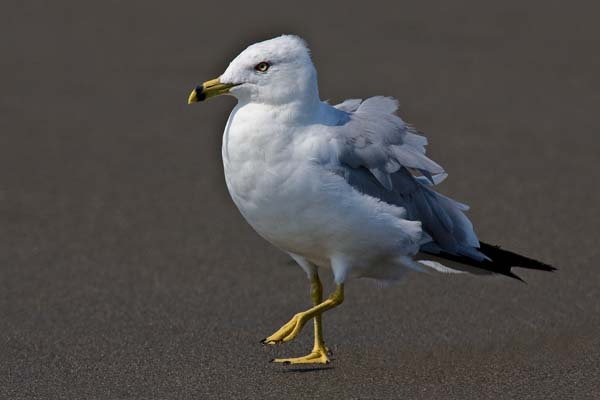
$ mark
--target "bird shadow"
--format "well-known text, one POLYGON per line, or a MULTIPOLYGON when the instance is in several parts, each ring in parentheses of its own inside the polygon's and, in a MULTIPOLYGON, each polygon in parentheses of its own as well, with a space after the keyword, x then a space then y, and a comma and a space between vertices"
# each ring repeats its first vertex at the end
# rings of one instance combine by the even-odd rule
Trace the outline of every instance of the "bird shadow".
POLYGON ((279 373, 307 373, 323 371, 332 370, 334 369, 334 366, 320 366, 318 367, 314 367, 304 368, 300 367, 290 368, 283 370, 279 371, 279 373))

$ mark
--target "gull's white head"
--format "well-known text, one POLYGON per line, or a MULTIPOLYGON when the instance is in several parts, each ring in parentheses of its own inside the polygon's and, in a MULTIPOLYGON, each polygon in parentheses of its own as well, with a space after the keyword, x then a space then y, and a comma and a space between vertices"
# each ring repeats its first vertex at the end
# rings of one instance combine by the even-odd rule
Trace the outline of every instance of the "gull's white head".
POLYGON ((189 103, 203 100, 207 98, 226 93, 233 95, 242 102, 249 102, 273 105, 282 105, 298 102, 311 102, 318 101, 318 93, 316 71, 311 60, 309 51, 304 40, 296 36, 290 35, 285 35, 251 45, 238 55, 219 78, 208 81, 194 90, 190 96, 189 103))

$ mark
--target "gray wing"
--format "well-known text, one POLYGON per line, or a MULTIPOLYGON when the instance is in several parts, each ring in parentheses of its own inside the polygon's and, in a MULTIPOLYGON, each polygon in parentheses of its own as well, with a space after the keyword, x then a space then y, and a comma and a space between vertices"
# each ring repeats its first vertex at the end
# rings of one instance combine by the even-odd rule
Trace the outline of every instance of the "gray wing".
POLYGON ((361 102, 357 100, 348 100, 335 107, 344 111, 348 110, 349 118, 343 125, 338 126, 335 139, 340 161, 353 168, 364 167, 368 169, 386 189, 393 190, 393 184, 390 176, 402 167, 414 169, 432 181, 432 175, 443 173, 443 168, 425 156, 426 138, 418 133, 394 114, 398 107, 396 100, 388 97, 373 97, 361 102))
POLYGON ((333 140, 340 164, 340 172, 350 185, 361 192, 391 204, 405 208, 409 219, 421 221, 424 230, 433 240, 423 245, 422 249, 432 252, 442 251, 453 254, 465 256, 480 260, 486 257, 476 249, 480 246, 471 223, 462 211, 468 210, 467 206, 434 191, 432 187, 446 177, 443 168, 425 155, 426 138, 418 133, 394 114, 398 108, 396 100, 386 97, 373 97, 362 102, 358 100, 348 100, 334 107, 348 114, 343 123, 333 128, 334 134, 333 140), (415 176, 418 172, 423 176, 415 176))

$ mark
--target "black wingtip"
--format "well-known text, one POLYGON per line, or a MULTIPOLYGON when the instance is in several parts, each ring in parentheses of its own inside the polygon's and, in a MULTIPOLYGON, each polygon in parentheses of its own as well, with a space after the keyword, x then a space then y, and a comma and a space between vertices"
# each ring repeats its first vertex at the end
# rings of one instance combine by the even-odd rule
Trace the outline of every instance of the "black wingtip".
POLYGON ((500 274, 520 281, 526 284, 523 279, 510 270, 513 268, 520 268, 552 272, 558 269, 540 261, 529 258, 510 251, 504 250, 498 246, 480 242, 480 251, 490 259, 483 260, 475 260, 469 257, 451 254, 445 252, 435 253, 431 253, 435 256, 491 272, 491 273, 500 274))
POLYGON ((480 242, 480 251, 493 260, 494 263, 499 263, 510 267, 514 267, 537 270, 552 272, 557 270, 557 268, 543 262, 503 249, 499 246, 489 244, 484 242, 480 242))
POLYGON ((527 284, 528 283, 524 280, 522 278, 511 271, 510 271, 505 274, 505 275, 512 278, 517 280, 523 283, 523 284, 527 284))

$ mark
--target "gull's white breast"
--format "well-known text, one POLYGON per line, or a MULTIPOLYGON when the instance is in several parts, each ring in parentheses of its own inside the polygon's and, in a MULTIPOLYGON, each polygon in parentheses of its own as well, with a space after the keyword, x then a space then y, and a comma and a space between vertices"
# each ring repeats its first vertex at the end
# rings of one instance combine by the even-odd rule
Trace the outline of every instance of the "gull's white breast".
POLYGON ((332 255, 342 255, 365 267, 376 259, 385 260, 416 252, 421 235, 420 223, 402 219, 404 210, 359 193, 346 183, 344 178, 324 168, 322 164, 331 155, 327 135, 318 129, 319 124, 287 124, 285 119, 278 119, 286 110, 269 110, 263 105, 247 104, 237 106, 232 112, 224 132, 222 152, 227 186, 234 202, 244 217, 259 234, 284 251, 300 255, 321 266, 327 266, 332 255))

